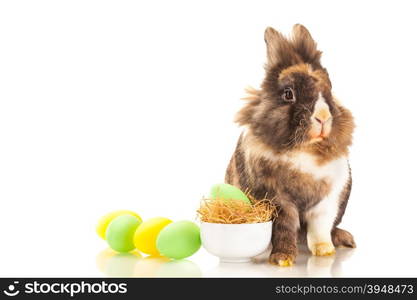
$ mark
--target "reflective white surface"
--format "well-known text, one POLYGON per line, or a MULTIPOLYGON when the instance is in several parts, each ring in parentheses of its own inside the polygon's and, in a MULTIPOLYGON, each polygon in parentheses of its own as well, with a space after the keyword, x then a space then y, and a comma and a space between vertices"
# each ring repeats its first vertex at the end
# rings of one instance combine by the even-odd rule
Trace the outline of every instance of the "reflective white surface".
POLYGON ((352 277, 413 276, 417 274, 415 261, 404 263, 397 261, 390 261, 375 252, 367 254, 365 250, 355 249, 338 249, 336 255, 324 257, 317 257, 310 255, 305 246, 302 245, 295 265, 291 267, 279 267, 271 265, 266 261, 267 255, 249 263, 224 263, 211 256, 203 249, 196 255, 190 259, 173 261, 160 257, 142 257, 131 254, 122 255, 116 254, 108 249, 101 250, 97 257, 97 269, 101 272, 96 276, 117 277, 352 277))
POLYGON ((137 252, 125 254, 118 254, 108 248, 107 243, 95 234, 93 218, 81 217, 76 222, 70 217, 78 212, 70 209, 56 222, 57 226, 51 226, 53 218, 47 212, 39 213, 39 222, 31 226, 15 223, 14 232, 8 231, 3 232, 3 241, 9 241, 9 243, 2 242, 0 249, 0 276, 18 277, 22 276, 47 277, 73 277, 223 277, 384 277, 417 276, 417 262, 415 250, 415 236, 406 231, 395 231, 390 222, 381 222, 377 231, 371 226, 352 226, 351 231, 355 236, 358 247, 354 249, 337 249, 335 256, 321 257, 312 256, 303 245, 299 247, 299 254, 293 267, 281 267, 270 265, 266 260, 266 255, 257 258, 256 262, 244 263, 219 263, 219 259, 202 248, 194 255, 184 260, 172 261, 163 257, 150 257, 137 252), (43 233, 39 230, 43 227, 43 233))

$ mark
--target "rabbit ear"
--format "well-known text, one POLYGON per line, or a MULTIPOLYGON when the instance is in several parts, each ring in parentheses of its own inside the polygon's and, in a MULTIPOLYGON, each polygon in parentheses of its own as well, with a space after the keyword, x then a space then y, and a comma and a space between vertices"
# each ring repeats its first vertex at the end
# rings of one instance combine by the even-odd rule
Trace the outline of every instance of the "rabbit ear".
POLYGON ((299 55, 305 63, 316 64, 320 65, 320 58, 322 52, 317 50, 317 43, 313 39, 309 32, 302 24, 297 24, 293 26, 292 43, 295 50, 299 55))
POLYGON ((265 31, 264 38, 266 43, 267 49, 267 60, 266 67, 269 68, 274 66, 280 64, 287 67, 293 64, 298 63, 300 59, 295 52, 291 44, 282 34, 271 27, 267 27, 265 31))

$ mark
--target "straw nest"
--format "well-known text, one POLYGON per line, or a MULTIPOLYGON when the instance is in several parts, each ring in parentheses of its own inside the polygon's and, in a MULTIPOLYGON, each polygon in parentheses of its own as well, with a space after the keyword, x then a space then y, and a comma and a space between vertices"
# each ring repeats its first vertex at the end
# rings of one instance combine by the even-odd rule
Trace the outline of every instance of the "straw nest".
POLYGON ((201 221, 210 223, 233 224, 256 223, 261 223, 271 221, 276 215, 276 206, 271 201, 266 199, 260 200, 256 200, 250 197, 252 204, 239 200, 229 199, 231 200, 215 199, 203 199, 197 212, 198 217, 201 221))

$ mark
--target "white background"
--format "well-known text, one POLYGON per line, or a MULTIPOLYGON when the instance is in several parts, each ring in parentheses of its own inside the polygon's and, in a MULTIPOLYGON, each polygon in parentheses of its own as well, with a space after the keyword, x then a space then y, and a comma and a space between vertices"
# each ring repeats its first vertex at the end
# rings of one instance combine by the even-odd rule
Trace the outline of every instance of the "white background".
POLYGON ((416 108, 416 36, 417 20, 412 1, 218 1, 83 1, 2 1, 0 5, 0 276, 151 276, 160 272, 143 271, 141 266, 166 269, 163 274, 217 276, 417 276, 416 247, 416 108), (266 26, 272 26, 287 34, 296 22, 307 26, 323 51, 323 65, 328 68, 336 94, 355 116, 357 127, 351 152, 354 185, 352 195, 342 226, 355 234, 358 249, 339 251, 336 258, 315 258, 302 252, 294 268, 280 268, 267 265, 219 265, 216 258, 201 250, 186 262, 172 264, 129 257, 113 256, 102 262, 105 243, 96 236, 94 226, 100 215, 121 208, 135 210, 145 219, 156 216, 194 220, 199 201, 213 183, 221 182, 240 131, 232 118, 242 104, 243 89, 248 85, 258 87, 262 79, 265 56, 263 33, 266 26))

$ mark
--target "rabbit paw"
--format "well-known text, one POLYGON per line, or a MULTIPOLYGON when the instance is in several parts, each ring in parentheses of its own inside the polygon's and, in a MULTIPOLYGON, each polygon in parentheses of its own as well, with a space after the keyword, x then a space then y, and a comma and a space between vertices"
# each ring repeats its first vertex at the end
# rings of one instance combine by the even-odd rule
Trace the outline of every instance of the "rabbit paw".
POLYGON ((335 252, 335 248, 332 243, 320 242, 322 243, 317 243, 312 246, 310 250, 311 250, 312 254, 318 256, 329 256, 334 254, 335 252))
POLYGON ((269 262, 272 264, 277 265, 281 267, 287 267, 292 266, 295 260, 295 255, 283 253, 272 253, 269 258, 269 262))

